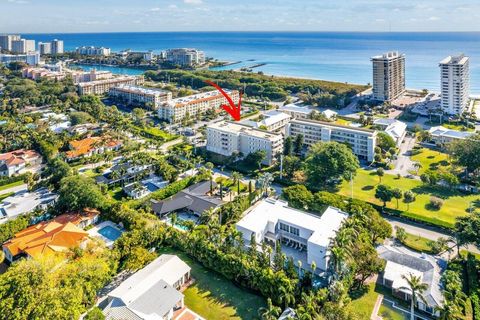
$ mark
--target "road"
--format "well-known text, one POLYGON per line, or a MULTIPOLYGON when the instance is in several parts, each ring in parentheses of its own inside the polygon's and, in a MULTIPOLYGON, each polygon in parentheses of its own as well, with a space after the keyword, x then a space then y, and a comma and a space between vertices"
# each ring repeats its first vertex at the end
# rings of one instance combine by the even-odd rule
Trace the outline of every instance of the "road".
MULTIPOLYGON (((445 232, 441 232, 428 227, 410 222, 400 221, 399 219, 392 217, 384 216, 384 219, 388 221, 392 226, 395 230, 395 226, 397 226, 405 229, 405 231, 411 234, 420 236, 434 241, 440 238, 447 238, 447 239, 451 236, 445 232)), ((480 253, 480 249, 472 245, 469 246, 465 248, 468 250, 475 253, 480 253)))
POLYGON ((17 186, 6 189, 0 191, 0 195, 7 194, 12 192, 16 193, 20 191, 27 190, 27 184, 23 184, 18 186, 17 186))
POLYGON ((397 158, 394 162, 394 169, 386 171, 389 174, 395 175, 399 174, 404 177, 411 174, 408 172, 415 169, 413 167, 414 162, 410 158, 411 151, 415 145, 416 139, 413 137, 405 137, 404 142, 400 145, 399 152, 397 158))

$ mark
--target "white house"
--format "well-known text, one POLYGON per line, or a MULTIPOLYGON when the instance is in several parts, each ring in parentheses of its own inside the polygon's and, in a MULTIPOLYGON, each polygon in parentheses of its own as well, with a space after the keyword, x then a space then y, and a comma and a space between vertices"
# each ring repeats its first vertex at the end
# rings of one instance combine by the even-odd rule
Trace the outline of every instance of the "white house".
POLYGON ((468 138, 474 134, 474 132, 466 132, 449 129, 442 126, 436 126, 429 129, 429 132, 431 136, 431 140, 434 144, 439 145, 444 145, 452 142, 458 140, 463 140, 468 138))
POLYGON ((407 124, 395 119, 380 118, 373 121, 373 125, 378 127, 386 133, 396 142, 398 147, 402 142, 405 137, 407 130, 407 124))
POLYGON ((4 199, 0 204, 0 224, 5 222, 9 219, 17 216, 31 212, 37 209, 43 210, 47 208, 55 203, 58 197, 58 195, 51 192, 45 188, 41 188, 37 190, 32 192, 24 190, 4 199))
POLYGON ((296 263, 299 259, 305 267, 310 266, 314 261, 317 267, 317 273, 327 270, 328 264, 328 249, 331 239, 341 227, 348 214, 333 207, 328 207, 321 216, 315 215, 288 207, 288 203, 279 200, 271 199, 265 199, 253 206, 250 210, 236 225, 237 230, 241 232, 244 240, 246 244, 250 244, 253 235, 257 243, 266 242, 275 246, 278 240, 282 246, 282 251, 288 256, 293 257, 296 263))
POLYGON ((278 111, 288 114, 294 119, 309 119, 311 114, 314 110, 312 107, 300 106, 297 105, 292 103, 293 104, 289 104, 279 107, 278 111))
POLYGON ((150 320, 161 320, 180 319, 182 314, 187 311, 193 316, 188 319, 202 319, 202 318, 184 307, 184 296, 178 290, 190 281, 190 274, 191 268, 177 256, 173 255, 163 254, 152 262, 128 278, 112 291, 108 295, 105 299, 99 302, 99 306, 102 310, 106 319, 125 320, 137 320, 141 319, 150 320))
POLYGON ((34 171, 35 167, 41 164, 42 160, 41 156, 37 151, 31 150, 19 149, 11 152, 0 154, 0 176, 7 176, 9 177, 16 174, 20 174, 24 173, 28 171, 34 171))

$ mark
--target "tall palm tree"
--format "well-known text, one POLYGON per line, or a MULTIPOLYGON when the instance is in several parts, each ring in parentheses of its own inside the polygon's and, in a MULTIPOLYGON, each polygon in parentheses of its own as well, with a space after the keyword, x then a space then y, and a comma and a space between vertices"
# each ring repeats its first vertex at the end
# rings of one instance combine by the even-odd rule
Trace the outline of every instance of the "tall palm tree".
POLYGON ((275 320, 279 317, 281 312, 281 308, 273 305, 271 300, 269 297, 267 300, 267 305, 268 306, 259 308, 258 313, 262 320, 275 320))
POLYGON ((428 289, 428 285, 422 282, 420 277, 415 275, 411 273, 410 272, 408 276, 402 275, 401 278, 405 280, 407 282, 408 286, 409 287, 403 287, 399 289, 406 289, 411 291, 411 306, 410 319, 413 320, 415 319, 414 310, 416 301, 418 296, 426 305, 426 302, 423 296, 422 297, 422 293, 428 289))

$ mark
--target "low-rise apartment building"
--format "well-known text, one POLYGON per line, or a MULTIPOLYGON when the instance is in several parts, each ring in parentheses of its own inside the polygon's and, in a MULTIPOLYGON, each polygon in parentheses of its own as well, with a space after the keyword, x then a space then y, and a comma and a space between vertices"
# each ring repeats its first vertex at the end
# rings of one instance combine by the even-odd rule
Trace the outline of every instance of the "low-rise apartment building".
POLYGON ((283 201, 272 199, 265 199, 253 206, 236 225, 236 229, 240 232, 246 245, 250 245, 252 236, 255 240, 258 245, 264 241, 268 244, 274 247, 280 243, 283 252, 286 256, 294 258, 295 263, 300 260, 305 270, 310 270, 310 267, 314 261, 317 268, 314 273, 320 273, 327 270, 329 261, 329 247, 331 240, 347 218, 348 214, 334 207, 328 207, 320 217, 309 213, 288 207, 287 203, 283 201))
POLYGON ((293 136, 302 135, 304 138, 304 145, 308 147, 318 142, 327 142, 334 141, 342 143, 347 143, 351 148, 353 153, 361 159, 369 161, 373 161, 374 159, 377 132, 373 130, 358 128, 319 121, 303 119, 294 119, 287 125, 287 136, 293 136))
POLYGON ((141 105, 148 109, 153 110, 157 110, 161 104, 169 102, 172 98, 172 92, 164 90, 147 88, 138 86, 126 85, 120 85, 120 86, 111 88, 109 91, 109 96, 114 99, 121 101, 129 105, 141 105))
POLYGON ((400 146, 407 133, 407 124, 401 121, 394 119, 382 118, 374 120, 373 125, 377 127, 382 130, 392 138, 398 146, 400 146))
POLYGON ((263 114, 263 119, 259 121, 244 121, 243 123, 251 126, 257 128, 263 129, 271 132, 275 132, 284 133, 284 130, 291 118, 289 114, 273 110, 263 114))
POLYGON ((38 52, 28 52, 30 53, 22 54, 0 54, 0 63, 5 64, 9 64, 13 62, 23 62, 29 65, 36 65, 40 63, 40 53, 38 52))
POLYGON ((448 144, 457 140, 463 140, 468 138, 475 134, 473 132, 459 131, 446 128, 442 126, 436 126, 429 129, 430 138, 430 142, 438 146, 444 146, 448 144))
POLYGON ((270 165, 275 162, 277 155, 282 153, 283 149, 283 135, 272 133, 266 131, 253 128, 247 125, 231 122, 221 121, 207 126, 207 150, 219 154, 226 156, 230 156, 235 152, 241 153, 245 156, 251 153, 262 150, 266 152, 266 157, 262 163, 266 165, 270 165))
POLYGON ((57 71, 52 71, 45 68, 35 67, 27 67, 29 68, 24 68, 22 71, 22 76, 33 80, 38 80, 43 78, 47 79, 56 80, 60 80, 64 79, 67 75, 63 72, 57 71))
MULTIPOLYGON (((170 101, 159 106, 158 111, 158 117, 168 121, 171 123, 179 122, 188 115, 194 117, 200 114, 204 114, 208 110, 221 110, 221 105, 227 105, 229 104, 226 98, 218 91, 214 90, 185 97, 178 98, 170 100, 170 101)), ((239 92, 236 90, 224 90, 231 98, 236 105, 239 101, 239 92)))
POLYGON ((116 87, 122 85, 139 85, 143 84, 144 80, 143 76, 121 76, 117 77, 86 82, 82 82, 77 85, 78 89, 80 95, 92 94, 99 95, 106 93, 108 93, 111 88, 116 87))
POLYGON ((308 119, 311 117, 311 113, 315 110, 310 107, 300 106, 299 106, 295 104, 291 103, 293 104, 290 104, 279 107, 278 111, 288 114, 294 119, 308 119))

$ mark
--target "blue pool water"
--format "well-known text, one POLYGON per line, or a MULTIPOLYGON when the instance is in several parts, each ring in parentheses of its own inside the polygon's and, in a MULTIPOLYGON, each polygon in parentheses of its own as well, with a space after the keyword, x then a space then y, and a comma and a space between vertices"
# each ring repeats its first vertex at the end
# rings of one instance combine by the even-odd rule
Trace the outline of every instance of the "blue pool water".
POLYGON ((153 192, 159 189, 155 184, 149 182, 145 184, 145 187, 151 192, 153 192))
POLYGON ((113 227, 109 226, 106 226, 98 230, 98 233, 110 240, 113 241, 114 241, 120 237, 122 232, 119 230, 113 227))

